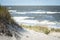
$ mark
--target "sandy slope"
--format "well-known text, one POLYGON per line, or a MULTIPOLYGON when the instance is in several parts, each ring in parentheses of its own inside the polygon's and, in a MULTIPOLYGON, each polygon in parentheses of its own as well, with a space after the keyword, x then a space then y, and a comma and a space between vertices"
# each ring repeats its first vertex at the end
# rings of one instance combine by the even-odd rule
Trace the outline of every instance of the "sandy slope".
POLYGON ((12 37, 4 36, 0 36, 0 40, 13 40, 12 37))
MULTIPOLYGON (((48 35, 47 35, 43 33, 36 32, 32 30, 26 29, 24 28, 25 31, 21 32, 20 30, 20 33, 24 35, 21 36, 21 38, 16 37, 16 35, 14 35, 13 37, 3 36, 5 35, 1 36, 0 35, 0 40, 60 40, 60 33, 53 32, 48 35)), ((17 35, 19 36, 18 32, 17 35)))
POLYGON ((23 40, 45 40, 47 37, 48 36, 42 33, 39 33, 32 30, 28 30, 28 28, 26 33, 24 33, 24 36, 20 39, 23 40))
POLYGON ((51 33, 48 35, 47 35, 43 33, 39 33, 32 30, 28 30, 27 28, 27 31, 21 39, 22 40, 60 40, 60 33, 56 33, 56 32, 51 33))

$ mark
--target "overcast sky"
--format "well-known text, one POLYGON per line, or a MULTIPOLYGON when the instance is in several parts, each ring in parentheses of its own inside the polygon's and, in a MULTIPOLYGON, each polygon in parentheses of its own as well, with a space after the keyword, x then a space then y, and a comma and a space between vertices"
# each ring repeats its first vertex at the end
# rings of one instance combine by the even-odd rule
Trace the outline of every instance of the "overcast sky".
POLYGON ((0 0, 0 4, 3 5, 60 5, 60 0, 0 0))

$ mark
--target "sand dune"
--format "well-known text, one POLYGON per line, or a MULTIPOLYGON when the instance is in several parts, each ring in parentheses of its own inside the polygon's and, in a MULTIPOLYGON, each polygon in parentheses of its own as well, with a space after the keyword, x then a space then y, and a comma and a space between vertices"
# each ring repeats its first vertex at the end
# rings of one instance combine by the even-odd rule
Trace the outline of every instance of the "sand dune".
POLYGON ((19 32, 23 35, 19 37, 21 37, 22 38, 18 38, 16 35, 18 35, 18 33, 15 35, 13 33, 13 37, 3 36, 5 35, 1 36, 0 34, 0 40, 60 40, 60 33, 58 32, 53 32, 47 35, 43 33, 39 32, 36 32, 32 30, 26 29, 25 30, 25 27, 23 32, 21 31, 19 32))

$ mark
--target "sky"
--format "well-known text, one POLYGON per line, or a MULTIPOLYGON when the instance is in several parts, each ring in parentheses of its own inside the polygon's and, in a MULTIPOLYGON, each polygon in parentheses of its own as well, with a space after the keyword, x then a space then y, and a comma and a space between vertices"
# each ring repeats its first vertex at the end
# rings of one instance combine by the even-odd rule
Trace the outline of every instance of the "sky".
POLYGON ((3 5, 60 5, 60 0, 0 0, 0 4, 3 5))

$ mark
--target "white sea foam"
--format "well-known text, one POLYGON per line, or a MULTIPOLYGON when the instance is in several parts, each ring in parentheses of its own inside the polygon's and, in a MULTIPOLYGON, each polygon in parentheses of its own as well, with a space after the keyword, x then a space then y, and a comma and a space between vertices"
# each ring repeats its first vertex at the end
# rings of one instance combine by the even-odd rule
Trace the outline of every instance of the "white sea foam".
POLYGON ((29 13, 35 13, 33 14, 38 13, 43 14, 47 13, 45 14, 51 14, 60 13, 60 12, 56 12, 46 11, 40 10, 30 11, 26 12, 28 11, 20 12, 15 11, 17 10, 9 10, 9 12, 14 12, 18 14, 22 14, 29 13))
MULTIPOLYGON (((57 27, 58 25, 57 26, 58 22, 56 23, 57 22, 53 22, 46 20, 42 21, 44 20, 40 21, 36 20, 29 20, 31 19, 27 20, 26 18, 32 18, 33 19, 35 17, 31 17, 23 16, 25 17, 21 16, 19 17, 12 17, 18 24, 22 23, 30 25, 48 25, 50 27, 57 27), (25 19, 26 19, 26 20, 25 21, 25 19)), ((25 12, 18 12, 15 10, 10 10, 10 12, 13 12, 15 14, 34 14, 32 13, 36 14, 46 14, 44 13, 48 14, 51 14, 60 13, 60 12, 56 12, 44 11, 38 10, 25 12)), ((52 19, 56 20, 51 16, 46 15, 45 17, 50 20, 51 19, 52 21, 52 19)), ((37 15, 37 16, 38 16, 39 15, 37 15)))

